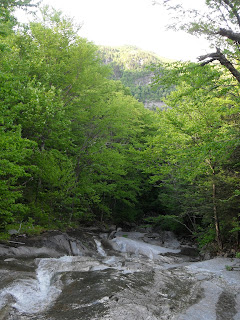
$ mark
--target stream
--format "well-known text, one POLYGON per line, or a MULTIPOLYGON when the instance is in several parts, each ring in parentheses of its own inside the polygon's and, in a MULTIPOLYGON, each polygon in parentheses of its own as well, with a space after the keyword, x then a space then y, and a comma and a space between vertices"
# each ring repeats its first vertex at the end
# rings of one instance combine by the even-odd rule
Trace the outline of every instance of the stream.
POLYGON ((186 254, 186 249, 175 238, 163 242, 156 234, 150 236, 145 233, 135 232, 118 232, 113 239, 109 239, 107 234, 87 235, 91 242, 84 238, 76 240, 72 237, 57 235, 47 238, 35 247, 26 243, 10 247, 4 246, 0 247, 0 320, 131 320, 176 320, 240 320, 240 271, 226 271, 226 265, 235 267, 240 261, 236 259, 218 258, 201 261, 196 254, 186 254))

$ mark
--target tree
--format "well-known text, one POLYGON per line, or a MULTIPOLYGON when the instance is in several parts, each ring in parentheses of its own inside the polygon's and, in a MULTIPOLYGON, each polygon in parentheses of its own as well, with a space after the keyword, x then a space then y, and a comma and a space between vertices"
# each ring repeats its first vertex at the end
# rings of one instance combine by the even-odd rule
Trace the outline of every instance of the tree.
MULTIPOLYGON (((239 112, 239 89, 235 85, 235 80, 226 76, 224 70, 215 66, 207 66, 203 68, 197 64, 177 63, 168 67, 163 73, 156 77, 157 84, 176 85, 176 91, 171 93, 165 103, 171 108, 159 113, 160 130, 157 136, 151 143, 150 151, 158 173, 154 178, 162 181, 159 186, 168 194, 167 198, 171 198, 170 191, 176 198, 175 205, 190 223, 193 231, 197 231, 199 224, 211 223, 211 217, 214 217, 216 236, 219 248, 222 248, 222 243, 233 226, 233 222, 238 216, 238 211, 233 212, 233 207, 237 205, 232 201, 238 185, 234 179, 230 179, 230 159, 239 145, 239 131, 236 122, 232 123, 229 119, 234 119, 239 112), (160 156, 158 165, 154 154, 160 156), (158 151, 152 152, 151 148, 158 151)), ((231 166, 231 177, 237 174, 236 168, 231 166)))
MULTIPOLYGON (((199 64, 175 62, 158 71, 158 67, 155 68, 155 84, 175 85, 176 92, 171 94, 167 102, 173 109, 166 112, 174 114, 171 125, 176 138, 178 134, 186 139, 186 120, 189 114, 189 108, 193 107, 195 111, 190 118, 196 129, 195 133, 190 133, 190 141, 185 140, 183 144, 177 144, 176 150, 179 150, 175 159, 175 164, 171 164, 170 169, 179 176, 183 169, 188 167, 185 162, 187 158, 191 164, 192 172, 197 174, 190 177, 191 184, 198 187, 195 196, 191 193, 190 199, 208 199, 206 192, 211 183, 211 205, 215 223, 216 238, 220 249, 223 241, 230 237, 234 222, 239 220, 239 205, 237 176, 239 178, 235 155, 239 147, 239 106, 239 42, 239 16, 240 6, 239 1, 212 0, 206 1, 206 9, 203 13, 193 9, 185 10, 173 1, 161 1, 173 14, 174 22, 170 27, 187 31, 190 34, 206 36, 216 51, 199 57, 199 64), (201 158, 203 166, 198 162, 201 158)), ((177 179, 176 183, 180 192, 180 202, 183 206, 184 200, 181 191, 185 189, 185 193, 189 193, 189 189, 186 183, 181 183, 187 179, 181 175, 181 181, 177 179)), ((198 201, 198 212, 204 212, 201 224, 206 213, 206 206, 198 201)), ((240 228, 235 223, 235 232, 240 228)), ((206 225, 203 230, 206 231, 206 225)))
POLYGON ((202 12, 192 9, 184 9, 182 6, 171 0, 164 0, 156 3, 165 5, 169 11, 173 13, 174 19, 174 23, 169 26, 170 28, 183 30, 191 34, 198 36, 205 36, 210 42, 212 47, 216 47, 216 51, 199 57, 200 65, 204 66, 215 61, 217 61, 228 70, 235 79, 240 83, 240 72, 238 71, 239 63, 237 58, 239 54, 240 34, 240 5, 238 0, 228 1, 230 0, 205 0, 206 6, 204 12, 202 12))
POLYGON ((0 229, 2 229, 9 223, 17 220, 21 221, 28 213, 28 207, 22 202, 23 198, 23 193, 26 185, 31 178, 31 167, 29 160, 35 146, 34 142, 22 137, 22 133, 21 126, 15 122, 16 113, 12 108, 11 99, 21 100, 21 92, 16 90, 21 80, 20 76, 13 76, 10 70, 12 66, 10 61, 4 67, 4 61, 5 57, 10 57, 9 53, 11 50, 8 41, 14 34, 12 29, 16 22, 12 15, 12 11, 17 7, 30 6, 32 1, 5 1, 1 1, 0 8, 0 64, 1 68, 0 83, 0 98, 1 96, 0 110, 0 172, 0 229))
MULTIPOLYGON (((12 31, 13 26, 17 24, 17 22, 13 14, 13 13, 16 8, 20 8, 26 10, 31 7, 37 7, 38 3, 34 3, 34 0, 2 0, 0 4, 0 37, 4 37, 5 36, 11 31, 12 31)), ((0 49, 2 49, 1 46, 0 49)))
MULTIPOLYGON (((21 138, 21 132, 20 128, 7 126, 2 122, 0 131, 1 135, 0 142, 1 151, 0 158, 0 223, 0 229, 4 228, 8 223, 23 219, 28 212, 28 208, 21 202, 23 194, 23 190, 27 182, 32 177, 29 173, 30 167, 26 163, 26 159, 28 159, 32 153, 32 149, 34 145, 31 141, 21 138)), ((4 119, 0 116, 1 120, 4 119)))
MULTIPOLYGON (((41 9, 42 17, 8 34, 3 40, 8 49, 0 54, 1 75, 2 79, 0 93, 4 123, 3 131, 7 138, 7 130, 16 135, 14 142, 22 152, 22 157, 12 160, 15 169, 10 179, 4 171, 0 180, 4 186, 9 183, 13 198, 12 203, 21 205, 25 209, 12 219, 10 206, 8 214, 11 219, 3 218, 3 225, 14 221, 19 223, 31 218, 33 222, 46 227, 70 225, 83 220, 95 219, 104 220, 110 218, 118 220, 136 218, 138 210, 136 203, 142 191, 141 186, 143 178, 139 164, 146 137, 151 130, 152 119, 149 111, 129 94, 129 90, 118 81, 108 80, 110 69, 102 63, 96 46, 77 35, 78 28, 71 19, 63 16, 61 12, 45 7, 41 9), (128 214, 121 214, 124 209, 128 214)), ((4 159, 10 159, 11 154, 9 150, 2 154, 4 159)), ((2 202, 5 210, 8 203, 2 202)))

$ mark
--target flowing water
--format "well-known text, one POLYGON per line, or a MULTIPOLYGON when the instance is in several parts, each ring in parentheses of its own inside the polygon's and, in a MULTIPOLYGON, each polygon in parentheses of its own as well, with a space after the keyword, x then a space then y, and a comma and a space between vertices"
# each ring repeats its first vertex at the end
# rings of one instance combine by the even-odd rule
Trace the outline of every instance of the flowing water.
POLYGON ((171 319, 182 320, 240 320, 240 277, 239 272, 235 271, 230 272, 225 269, 225 265, 233 265, 238 261, 218 258, 207 261, 193 261, 193 258, 181 255, 180 249, 176 247, 168 248, 155 244, 143 242, 143 235, 136 233, 125 233, 111 240, 94 237, 96 253, 91 256, 62 256, 58 258, 3 258, 0 262, 0 320, 118 320, 141 320, 171 319))

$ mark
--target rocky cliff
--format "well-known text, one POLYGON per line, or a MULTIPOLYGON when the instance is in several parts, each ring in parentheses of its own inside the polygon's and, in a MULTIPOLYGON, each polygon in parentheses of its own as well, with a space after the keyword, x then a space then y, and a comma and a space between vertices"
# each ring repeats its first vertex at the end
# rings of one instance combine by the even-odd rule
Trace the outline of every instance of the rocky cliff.
POLYGON ((153 53, 144 51, 134 46, 112 47, 100 46, 100 54, 104 63, 110 65, 113 71, 111 76, 115 80, 120 80, 125 86, 129 88, 134 97, 141 102, 143 102, 146 108, 155 109, 164 106, 163 100, 168 92, 160 86, 154 90, 151 86, 153 74, 151 70, 151 65, 161 65, 162 62, 166 62, 166 59, 159 57, 153 53))

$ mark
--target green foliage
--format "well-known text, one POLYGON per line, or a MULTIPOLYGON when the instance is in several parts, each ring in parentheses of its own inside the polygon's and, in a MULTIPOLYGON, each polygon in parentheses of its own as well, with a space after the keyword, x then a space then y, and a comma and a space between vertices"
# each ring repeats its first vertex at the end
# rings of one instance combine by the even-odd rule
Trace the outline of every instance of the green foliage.
POLYGON ((29 180, 30 174, 28 173, 29 167, 25 161, 30 157, 34 144, 27 140, 21 138, 21 133, 20 128, 8 129, 4 125, 1 127, 0 150, 1 150, 0 157, 0 228, 3 228, 6 224, 23 215, 28 211, 27 207, 19 201, 22 197, 22 194, 25 182, 23 182, 29 180))
POLYGON ((233 267, 228 265, 225 266, 225 267, 227 271, 232 271, 233 269, 233 267))
MULTIPOLYGON (((31 7, 36 7, 38 3, 34 3, 34 0, 1 0, 0 5, 0 40, 1 40, 12 32, 13 27, 17 24, 17 22, 13 14, 13 12, 16 8, 20 8, 26 10, 31 7)), ((0 43, 0 51, 4 51, 6 50, 6 46, 4 43, 0 43)))
POLYGON ((145 67, 158 62, 164 58, 159 58, 156 54, 149 52, 144 51, 134 46, 111 47, 101 46, 100 49, 103 60, 106 63, 112 62, 119 66, 120 69, 132 70, 143 70, 144 68, 145 67))
POLYGON ((4 242, 9 240, 10 239, 10 235, 8 233, 4 232, 0 232, 0 241, 3 241, 4 242))
POLYGON ((216 237, 216 233, 215 232, 214 227, 215 226, 211 225, 206 227, 198 227, 198 229, 196 233, 195 232, 195 236, 197 240, 199 247, 202 248, 214 242, 216 237))
POLYGON ((29 24, 14 30, 9 27, 9 31, 1 41, 7 50, 0 52, 1 81, 0 90, 0 121, 1 127, 0 152, 0 225, 2 230, 21 226, 21 232, 37 232, 44 228, 55 227, 59 228, 92 220, 120 219, 133 220, 137 217, 139 210, 136 206, 139 196, 145 191, 140 187, 144 178, 141 171, 142 151, 148 135, 152 133, 153 116, 140 103, 131 96, 129 91, 118 81, 109 80, 109 68, 102 63, 96 46, 84 39, 78 36, 78 26, 69 18, 47 6, 40 9, 42 18, 38 18, 29 24))
POLYGON ((15 230, 16 230, 18 234, 25 234, 30 236, 31 235, 38 235, 44 231, 46 230, 41 226, 36 224, 34 220, 30 217, 27 221, 15 224, 9 224, 6 229, 6 231, 15 230))
POLYGON ((161 227, 161 230, 166 231, 171 231, 175 233, 183 233, 184 228, 182 219, 178 216, 174 215, 160 215, 156 217, 149 217, 144 220, 148 223, 154 224, 152 225, 161 227))
MULTIPOLYGON (((152 175, 151 182, 159 185, 161 192, 160 197, 164 204, 167 212, 174 214, 177 206, 179 215, 180 214, 199 240, 201 245, 211 242, 216 238, 219 247, 222 248, 222 241, 236 241, 239 229, 239 196, 237 191, 239 187, 239 131, 239 88, 236 84, 236 78, 229 75, 224 67, 217 64, 211 66, 207 65, 202 66, 195 63, 178 63, 166 64, 162 69, 162 64, 155 67, 155 86, 163 85, 168 88, 174 85, 176 90, 171 93, 165 101, 170 108, 159 113, 159 121, 161 125, 155 138, 149 140, 149 148, 145 153, 151 160, 152 175), (235 239, 231 234, 235 234, 235 239)), ((235 59, 239 55, 236 50, 235 59)))
MULTIPOLYGON (((151 179, 153 183, 158 182, 163 194, 159 195, 166 205, 167 212, 174 213, 178 206, 178 211, 190 224, 193 232, 199 223, 203 226, 211 222, 213 217, 222 221, 222 231, 226 238, 230 228, 229 223, 236 213, 233 208, 239 200, 235 197, 230 200, 236 187, 236 181, 233 177, 236 173, 226 168, 238 144, 237 139, 239 133, 238 129, 226 120, 230 114, 234 115, 239 112, 238 100, 232 99, 229 92, 237 92, 236 88, 230 87, 223 97, 221 89, 212 91, 212 87, 216 80, 211 74, 217 75, 215 68, 208 68, 208 76, 206 71, 197 66, 190 65, 188 70, 192 72, 190 78, 184 78, 184 82, 180 83, 176 91, 171 94, 166 102, 170 108, 159 113, 159 121, 161 125, 156 136, 150 141, 149 148, 146 153, 152 162, 152 170, 154 174, 151 179), (218 209, 218 216, 215 214, 218 209)), ((200 240, 201 244, 213 240, 212 236, 200 240)), ((218 74, 220 82, 223 74, 220 70, 218 74)), ((174 66, 173 75, 176 70, 174 66)))
MULTIPOLYGON (((164 63, 155 56, 132 47, 111 49, 105 47, 100 49, 78 35, 79 26, 61 13, 46 6, 40 9, 40 17, 27 25, 17 28, 11 12, 16 5, 32 5, 30 1, 5 1, 1 7, 0 64, 0 238, 6 238, 6 230, 15 229, 28 234, 37 233, 50 228, 63 228, 97 220, 121 222, 134 221, 141 223, 146 218, 149 223, 160 226, 164 230, 194 234, 202 247, 216 239, 220 247, 222 241, 239 241, 239 168, 240 145, 239 140, 239 89, 234 78, 230 76, 222 66, 216 65, 202 67, 193 63, 164 63), (144 108, 142 102, 164 99, 168 108, 154 113, 144 108), (149 87, 153 71, 155 74, 155 93, 149 87), (104 64, 110 64, 113 69, 113 76, 109 67, 104 64)), ((235 51, 236 62, 240 55, 235 51)), ((195 30, 200 30, 198 25, 194 25, 195 30)))
POLYGON ((31 0, 2 0, 1 3, 0 7, 3 8, 12 8, 28 6, 35 6, 37 5, 32 3, 34 2, 31 0))

